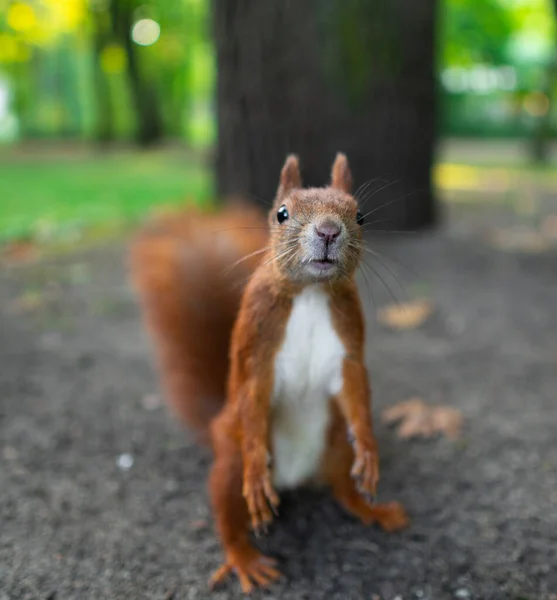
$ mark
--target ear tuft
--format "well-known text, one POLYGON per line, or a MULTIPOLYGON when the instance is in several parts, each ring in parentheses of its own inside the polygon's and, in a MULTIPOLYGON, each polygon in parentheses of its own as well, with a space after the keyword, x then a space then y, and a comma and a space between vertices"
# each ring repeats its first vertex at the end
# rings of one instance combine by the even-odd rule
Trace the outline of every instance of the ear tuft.
POLYGON ((347 193, 351 193, 352 187, 352 175, 348 164, 348 160, 345 154, 339 152, 336 156, 331 173, 331 187, 337 189, 341 190, 347 193))
POLYGON ((291 190, 301 188, 302 184, 299 163, 298 157, 291 153, 287 158, 281 171, 278 195, 279 197, 284 195, 291 191, 291 190))

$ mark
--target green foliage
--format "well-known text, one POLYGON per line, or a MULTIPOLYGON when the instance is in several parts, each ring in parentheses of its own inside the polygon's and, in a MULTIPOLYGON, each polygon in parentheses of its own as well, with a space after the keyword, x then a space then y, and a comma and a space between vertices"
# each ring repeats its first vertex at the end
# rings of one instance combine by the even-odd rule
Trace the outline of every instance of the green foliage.
POLYGON ((212 46, 209 39, 208 4, 205 0, 163 0, 154 5, 144 7, 138 16, 156 20, 161 25, 161 36, 157 44, 139 49, 146 69, 156 77, 164 104, 166 130, 170 135, 185 136, 191 143, 210 143, 214 138, 211 118, 207 123, 208 106, 211 101, 214 83, 215 66, 212 46), (201 136, 197 134, 199 127, 195 128, 195 122, 205 117, 205 121, 201 136))
POLYGON ((22 137, 131 138, 137 128, 137 104, 147 89, 154 89, 154 111, 161 119, 166 136, 184 138, 192 144, 206 146, 214 140, 214 126, 211 110, 215 66, 209 35, 209 4, 207 0, 159 0, 155 2, 133 0, 0 0, 0 76, 9 76, 13 96, 12 107, 19 119, 22 137), (128 26, 123 32, 115 20, 115 9, 129 13, 131 25, 142 19, 152 20, 160 26, 160 36, 150 45, 131 45, 139 63, 137 75, 143 87, 139 93, 130 77, 131 69, 127 48, 132 31, 128 26))
POLYGON ((443 68, 456 66, 467 67, 480 63, 494 65, 519 64, 528 56, 536 62, 545 61, 555 46, 555 20, 553 0, 446 0, 440 4, 438 47, 439 65, 443 68))
MULTIPOLYGON (((216 139, 213 99, 215 84, 215 57, 210 31, 210 0, 0 0, 0 79, 9 78, 12 94, 12 112, 18 116, 21 138, 56 137, 111 140, 131 140, 138 129, 138 121, 150 117, 161 122, 164 136, 184 139, 189 145, 208 146, 216 139), (150 45, 131 45, 138 64, 139 87, 132 82, 129 45, 132 26, 141 19, 150 19, 160 26, 160 37, 150 45), (115 8, 126 13, 130 20, 122 33, 114 21, 115 8), (137 105, 148 96, 149 109, 142 114, 137 105)), ((522 95, 542 88, 548 62, 556 48, 553 0, 440 0, 437 64, 440 75, 446 68, 472 68, 476 65, 512 65, 518 77, 517 89, 522 95)), ((354 111, 367 104, 372 77, 387 78, 399 68, 397 41, 387 25, 397 11, 388 1, 333 0, 315 3, 315 20, 322 37, 322 63, 326 81, 343 95, 354 111), (374 30, 370 37, 370 22, 374 30)), ((457 99, 441 91, 445 112, 440 122, 448 133, 500 131, 499 125, 486 129, 485 122, 496 109, 521 101, 508 92, 504 98, 465 92, 457 99), (473 117, 484 113, 485 120, 473 117)), ((521 134, 529 132, 530 122, 518 118, 505 124, 506 131, 521 134)))
POLYGON ((514 29, 514 24, 510 11, 498 0, 447 0, 441 4, 439 47, 440 63, 442 67, 453 66, 469 66, 479 63, 486 63, 495 65, 505 64, 507 47, 514 29))
POLYGON ((556 81, 551 70, 557 47, 554 6, 554 0, 446 0, 441 5, 438 50, 440 72, 461 83, 456 87, 441 90, 440 130, 450 135, 487 136, 533 136, 540 127, 540 119, 544 120, 545 131, 556 130, 555 116, 550 102, 555 90, 548 80, 556 81), (495 71, 497 67, 505 67, 507 84, 492 85, 493 78, 500 80, 502 71, 495 71), (546 106, 539 115, 532 99, 541 97, 546 106))

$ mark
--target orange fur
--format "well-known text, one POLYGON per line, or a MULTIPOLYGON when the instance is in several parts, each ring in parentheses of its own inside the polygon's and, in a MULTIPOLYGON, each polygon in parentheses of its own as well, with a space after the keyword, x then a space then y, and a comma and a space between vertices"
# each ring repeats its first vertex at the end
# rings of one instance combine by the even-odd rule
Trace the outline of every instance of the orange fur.
POLYGON ((333 327, 346 353, 342 361, 340 393, 330 398, 328 439, 314 482, 327 484, 341 505, 365 523, 375 522, 388 531, 406 526, 408 520, 400 504, 370 505, 379 477, 377 448, 373 432, 368 379, 364 356, 364 320, 354 277, 362 249, 361 230, 357 223, 357 203, 350 194, 352 181, 346 156, 338 154, 332 169, 330 188, 302 189, 297 157, 289 156, 283 168, 276 198, 268 219, 270 238, 237 229, 227 237, 229 244, 226 253, 220 253, 208 232, 220 223, 231 229, 257 225, 260 218, 247 209, 231 209, 218 216, 189 215, 178 221, 171 219, 158 224, 154 232, 143 234, 133 252, 133 274, 143 302, 146 321, 154 335, 163 376, 172 406, 202 432, 217 412, 229 364, 225 406, 211 423, 211 438, 215 457, 210 477, 210 494, 217 527, 227 560, 211 579, 216 586, 234 570, 245 593, 270 583, 279 576, 273 560, 260 554, 250 543, 250 529, 260 530, 272 520, 280 499, 272 484, 273 465, 270 439, 273 426, 271 403, 275 380, 274 367, 296 296, 310 282, 327 294, 333 327), (242 275, 253 273, 243 293, 217 274, 240 256, 266 247, 265 251, 242 264, 242 275), (345 239, 334 254, 327 242, 324 258, 308 256, 313 244, 320 244, 320 226, 328 236, 332 225, 337 224, 345 239), (277 224, 277 210, 286 208, 293 217, 283 225, 277 224), (323 275, 313 264, 327 260, 335 265, 323 275), (223 349, 230 345, 229 362, 223 349))

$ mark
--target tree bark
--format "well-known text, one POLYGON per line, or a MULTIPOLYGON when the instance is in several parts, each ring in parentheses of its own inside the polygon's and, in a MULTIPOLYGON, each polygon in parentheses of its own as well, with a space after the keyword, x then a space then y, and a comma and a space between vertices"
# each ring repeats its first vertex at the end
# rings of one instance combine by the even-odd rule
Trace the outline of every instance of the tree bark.
POLYGON ((377 179, 367 190, 386 186, 374 195, 361 191, 367 212, 373 210, 378 229, 408 229, 432 225, 436 215, 430 176, 433 153, 435 116, 434 51, 435 0, 243 0, 214 0, 214 32, 217 50, 217 115, 219 136, 216 165, 218 189, 221 194, 247 194, 259 202, 268 203, 273 198, 281 165, 287 152, 299 153, 306 185, 325 185, 335 152, 347 152, 357 187, 377 179))

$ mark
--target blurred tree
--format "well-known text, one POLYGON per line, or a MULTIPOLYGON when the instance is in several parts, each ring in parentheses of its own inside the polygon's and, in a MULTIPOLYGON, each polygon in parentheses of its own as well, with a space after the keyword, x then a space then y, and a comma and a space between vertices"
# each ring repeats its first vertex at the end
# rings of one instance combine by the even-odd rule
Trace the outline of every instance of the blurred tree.
POLYGON ((198 132, 206 145, 212 142, 212 126, 211 101, 214 89, 214 67, 212 46, 210 40, 208 0, 158 0, 156 6, 144 4, 138 14, 138 18, 151 18, 160 24, 161 32, 160 39, 153 45, 139 49, 142 61, 148 75, 156 81, 163 115, 165 133, 173 137, 184 136, 192 143, 198 132))
MULTIPOLYGON (((532 157, 535 163, 546 163, 549 158, 550 150, 549 145, 552 138, 551 124, 554 108, 554 100, 555 90, 557 86, 557 40, 554 40, 554 47, 542 78, 541 89, 538 102, 542 104, 546 101, 546 106, 541 106, 540 114, 534 127, 531 146, 532 157)), ((557 17, 557 0, 553 0, 552 3, 554 21, 557 17)))
POLYGON ((531 156, 534 162, 542 164, 548 162, 550 149, 549 145, 552 138, 551 123, 553 104, 554 91, 557 85, 557 56, 554 56, 547 66, 542 76, 542 80, 539 91, 529 95, 530 102, 534 103, 534 108, 537 112, 530 142, 531 156))
POLYGON ((214 28, 217 51, 217 110, 218 130, 217 177, 219 193, 249 194, 258 201, 267 202, 274 196, 279 170, 287 152, 300 154, 305 184, 322 186, 327 180, 334 155, 337 150, 347 152, 357 186, 379 177, 384 190, 371 197, 363 210, 376 211, 369 222, 380 221, 376 228, 395 229, 417 228, 433 224, 436 214, 430 176, 433 153, 435 113, 434 58, 435 0, 318 0, 303 2, 279 0, 214 0, 214 28))
POLYGON ((131 94, 137 116, 137 140, 142 145, 150 145, 160 140, 163 136, 163 128, 161 112, 155 83, 145 76, 146 72, 142 71, 138 55, 138 49, 131 36, 132 27, 135 23, 134 12, 138 7, 136 0, 110 0, 109 8, 114 36, 124 50, 126 55, 131 94))
POLYGON ((119 52, 111 45, 112 41, 110 17, 103 2, 91 3, 91 14, 94 61, 94 89, 96 104, 96 117, 95 138, 102 143, 112 142, 115 138, 115 128, 114 109, 111 95, 110 84, 107 77, 107 73, 110 69, 111 64, 114 60, 110 55, 119 52))

